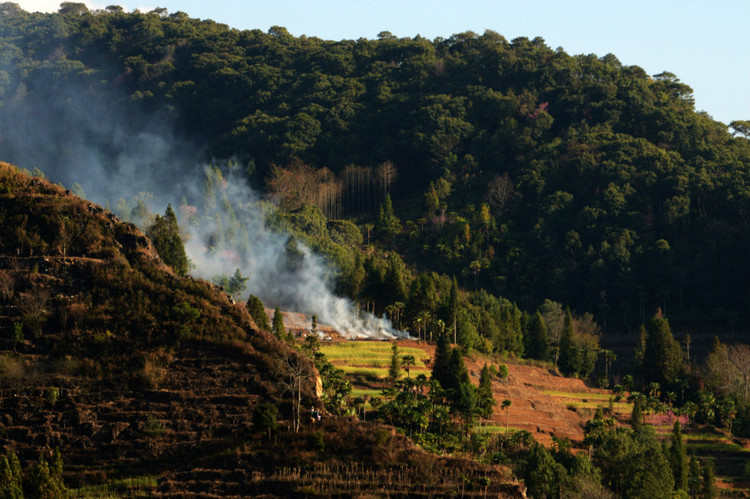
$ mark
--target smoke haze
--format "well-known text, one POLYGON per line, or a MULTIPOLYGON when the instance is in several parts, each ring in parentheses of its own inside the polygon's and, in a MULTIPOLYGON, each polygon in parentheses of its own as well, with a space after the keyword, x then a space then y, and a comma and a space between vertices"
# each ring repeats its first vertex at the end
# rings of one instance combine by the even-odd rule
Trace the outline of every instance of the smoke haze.
POLYGON ((242 173, 208 166, 201 148, 178 138, 167 120, 143 117, 123 103, 110 102, 84 89, 67 88, 62 92, 39 94, 0 109, 0 159, 28 169, 38 168, 52 180, 69 187, 76 183, 81 185, 87 198, 116 212, 131 206, 121 200, 146 199, 152 212, 162 213, 170 203, 180 218, 182 228, 188 235, 185 246, 194 267, 191 272, 194 276, 209 279, 221 274, 233 274, 237 268, 248 279, 246 293, 256 294, 266 306, 317 315, 321 324, 330 325, 346 337, 390 338, 407 334, 395 330, 387 319, 356 313, 353 302, 333 294, 331 278, 336 272, 322 258, 300 243, 290 245, 290 235, 269 229, 266 223, 269 206, 247 184, 242 173))

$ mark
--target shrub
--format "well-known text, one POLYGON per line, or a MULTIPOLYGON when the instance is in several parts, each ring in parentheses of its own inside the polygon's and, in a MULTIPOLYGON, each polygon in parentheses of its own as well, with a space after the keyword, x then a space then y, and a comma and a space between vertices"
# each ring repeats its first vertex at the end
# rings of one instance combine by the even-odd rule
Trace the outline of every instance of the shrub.
POLYGON ((746 462, 743 468, 742 478, 745 482, 746 481, 750 482, 750 461, 749 461, 747 462, 746 462))
POLYGON ((57 463, 53 463, 53 471, 44 459, 40 458, 38 462, 27 476, 24 489, 27 497, 36 497, 48 499, 54 499, 66 497, 66 492, 60 476, 55 469, 57 463))
POLYGON ((7 386, 13 386, 23 381, 26 375, 26 369, 23 361, 7 355, 0 355, 0 385, 7 386))
POLYGON ((46 401, 50 406, 54 406, 58 399, 59 399, 60 391, 57 387, 47 387, 44 393, 44 397, 46 401))
POLYGON ((312 448, 321 453, 325 451, 325 444, 324 435, 321 431, 316 431, 310 435, 310 444, 312 448))
POLYGON ((165 426, 162 423, 152 416, 148 416, 145 422, 142 422, 139 426, 139 430, 145 435, 151 437, 162 435, 166 430, 165 426))
POLYGON ((389 442, 390 438, 390 433, 386 430, 381 428, 376 430, 373 434, 374 439, 375 443, 379 446, 384 446, 389 442))
POLYGON ((252 422, 256 430, 266 433, 269 439, 271 438, 272 432, 276 430, 277 424, 278 408, 272 403, 268 402, 264 402, 255 407, 253 414, 252 422))

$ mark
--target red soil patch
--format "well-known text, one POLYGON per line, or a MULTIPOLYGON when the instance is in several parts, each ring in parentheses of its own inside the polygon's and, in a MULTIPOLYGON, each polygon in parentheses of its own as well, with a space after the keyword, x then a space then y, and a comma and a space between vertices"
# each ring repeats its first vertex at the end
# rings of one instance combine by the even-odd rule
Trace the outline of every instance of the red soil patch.
MULTIPOLYGON (((493 392, 497 405, 491 419, 480 423, 505 427, 507 421, 509 428, 529 431, 537 441, 548 447, 553 443, 552 437, 567 438, 574 442, 582 442, 584 437, 583 426, 592 416, 589 411, 568 409, 569 402, 563 397, 543 393, 551 391, 575 393, 609 394, 610 391, 589 387, 580 379, 566 378, 547 368, 525 365, 509 360, 503 361, 493 360, 482 355, 464 358, 474 385, 478 385, 480 373, 484 363, 495 364, 506 363, 509 370, 509 377, 506 381, 493 380, 493 392), (507 413, 499 408, 504 399, 511 400, 511 405, 507 413)), ((309 334, 311 326, 311 316, 299 313, 283 312, 285 326, 300 338, 309 334)), ((420 348, 426 352, 424 358, 434 359, 435 346, 421 341, 407 340, 397 340, 398 345, 402 347, 420 348)), ((318 328, 331 341, 348 341, 339 335, 329 326, 319 324, 318 328)), ((270 321, 273 316, 273 310, 266 309, 270 321)))
MULTIPOLYGON (((552 445, 552 437, 567 438, 574 442, 580 442, 584 439, 583 426, 591 417, 586 411, 577 411, 566 408, 565 398, 543 393, 549 391, 577 393, 610 394, 607 390, 593 388, 588 386, 580 379, 566 378, 546 368, 519 364, 512 361, 494 361, 484 356, 477 355, 472 357, 465 357, 465 362, 473 382, 478 385, 480 373, 484 363, 493 364, 506 363, 510 375, 506 381, 493 380, 493 396, 498 404, 491 419, 482 423, 500 426, 506 426, 506 412, 500 409, 500 405, 505 398, 512 402, 507 414, 507 422, 510 428, 528 430, 537 441, 548 447, 552 445)), ((430 358, 434 358, 435 347, 422 342, 410 341, 398 341, 399 346, 417 347, 423 349, 430 358)))

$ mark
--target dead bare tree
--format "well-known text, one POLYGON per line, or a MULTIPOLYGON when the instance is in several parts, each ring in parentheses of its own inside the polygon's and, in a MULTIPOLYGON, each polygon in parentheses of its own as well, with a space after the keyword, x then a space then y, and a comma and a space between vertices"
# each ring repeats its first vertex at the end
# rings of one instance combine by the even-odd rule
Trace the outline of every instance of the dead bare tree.
POLYGON ((280 381, 286 392, 291 393, 293 414, 292 415, 293 423, 293 431, 298 432, 300 428, 302 395, 302 386, 305 381, 311 379, 313 372, 308 362, 295 352, 290 351, 285 354, 284 359, 285 371, 282 375, 280 381))
POLYGON ((67 217, 64 217, 58 229, 58 242, 63 257, 66 257, 74 236, 73 231, 73 225, 67 217))
POLYGON ((4 270, 0 270, 0 296, 2 296, 3 300, 9 303, 13 298, 15 287, 15 279, 8 272, 4 270))
POLYGON ((47 306, 50 296, 49 290, 39 287, 35 287, 28 293, 20 293, 16 298, 15 303, 21 313, 22 320, 31 330, 35 336, 41 333, 42 327, 47 318, 47 306))
POLYGON ((269 189, 277 199, 282 209, 289 210, 297 209, 305 205, 313 205, 319 207, 328 218, 333 218, 339 216, 338 209, 343 188, 343 184, 332 171, 326 168, 317 170, 299 160, 295 160, 285 168, 272 164, 270 177, 266 180, 269 189))
POLYGON ((337 178, 335 174, 327 168, 323 168, 317 172, 317 181, 316 198, 315 203, 329 219, 338 218, 340 215, 338 208, 340 205, 340 199, 343 189, 343 182, 337 178))
POLYGON ((385 199, 385 197, 390 191, 391 186, 397 177, 398 173, 396 168, 390 160, 378 165, 375 171, 375 178, 381 190, 381 199, 385 199))
POLYGON ((705 381, 717 395, 726 396, 733 395, 745 403, 750 402, 750 345, 742 344, 727 345, 722 343, 717 343, 707 358, 705 366, 705 381))
POLYGON ((279 204, 283 209, 290 210, 296 209, 305 204, 315 204, 317 193, 317 172, 310 166, 300 160, 295 160, 285 168, 277 165, 272 165, 270 175, 267 181, 268 188, 279 201, 279 204))
POLYGON ((750 346, 745 344, 735 344, 728 347, 728 361, 733 366, 735 373, 735 392, 739 398, 746 403, 750 402, 750 346))
POLYGON ((487 199, 491 206, 494 208, 498 215, 502 215, 507 205, 515 197, 515 193, 513 183, 506 171, 502 176, 497 176, 490 182, 487 194, 487 199))
POLYGON ((56 309, 60 326, 63 331, 66 330, 68 320, 70 315, 70 311, 68 301, 61 295, 56 298, 57 305, 56 309))

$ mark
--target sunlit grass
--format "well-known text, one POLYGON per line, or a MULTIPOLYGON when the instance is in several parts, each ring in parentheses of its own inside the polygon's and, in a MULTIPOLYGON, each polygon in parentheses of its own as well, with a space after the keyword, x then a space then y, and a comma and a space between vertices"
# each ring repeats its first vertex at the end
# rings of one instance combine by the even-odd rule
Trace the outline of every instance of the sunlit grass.
MULTIPOLYGON (((321 347, 321 351, 330 359, 339 358, 364 358, 385 357, 390 358, 391 352, 391 342, 351 341, 347 342, 325 344, 321 347)), ((418 360, 430 357, 424 350, 414 347, 405 347, 399 346, 398 350, 400 355, 413 355, 418 360)))
POLYGON ((683 429, 683 433, 685 437, 688 441, 692 440, 711 441, 726 441, 726 436, 720 434, 714 433, 693 433, 688 430, 683 429))
POLYGON ((388 368, 379 368, 355 366, 346 365, 336 366, 347 374, 347 375, 360 377, 368 379, 385 379, 388 374, 388 368))
POLYGON ((574 392, 570 392, 554 390, 541 390, 540 392, 547 395, 558 397, 577 399, 596 400, 602 400, 608 402, 609 399, 614 397, 614 395, 605 393, 574 392))
POLYGON ((382 389, 367 389, 353 388, 351 391, 350 396, 353 398, 368 396, 371 397, 380 397, 382 394, 382 389))
POLYGON ((158 485, 156 477, 150 476, 143 476, 118 480, 103 484, 87 486, 76 489, 68 489, 68 496, 72 498, 91 498, 102 499, 128 497, 148 497, 152 495, 153 491, 158 485))
MULTIPOLYGON (((332 364, 341 369, 348 375, 362 377, 368 379, 383 379, 387 377, 387 372, 391 362, 391 342, 351 341, 324 345, 320 350, 332 364)), ((412 355, 416 363, 410 367, 410 375, 414 376, 421 373, 428 374, 429 370, 424 363, 428 356, 422 349, 410 347, 399 347, 399 355, 402 357, 406 355, 412 355)))
MULTIPOLYGON (((598 401, 581 401, 571 400, 569 401, 560 401, 567 407, 593 409, 595 410, 599 408, 605 410, 609 408, 609 404, 598 401)), ((619 409, 616 403, 613 406, 613 411, 619 414, 623 414, 632 412, 632 405, 624 404, 620 404, 619 409)))
MULTIPOLYGON (((331 363, 338 367, 340 365, 356 365, 366 367, 388 367, 391 363, 391 359, 390 358, 371 358, 373 359, 352 358, 328 359, 331 363)), ((412 370, 428 370, 422 361, 418 361, 409 368, 412 370)))
MULTIPOLYGON (((499 433, 506 433, 506 426, 502 425, 483 425, 481 426, 476 426, 475 431, 479 432, 496 434, 499 433)), ((512 433, 522 431, 524 430, 510 426, 507 429, 508 433, 512 433)))
POLYGON ((617 414, 628 414, 632 412, 633 405, 624 401, 619 402, 614 402, 614 395, 606 393, 574 392, 569 392, 557 390, 541 390, 541 393, 554 397, 562 404, 571 409, 590 409, 595 410, 600 408, 604 410, 609 408, 609 400, 613 399, 612 410, 617 414))

